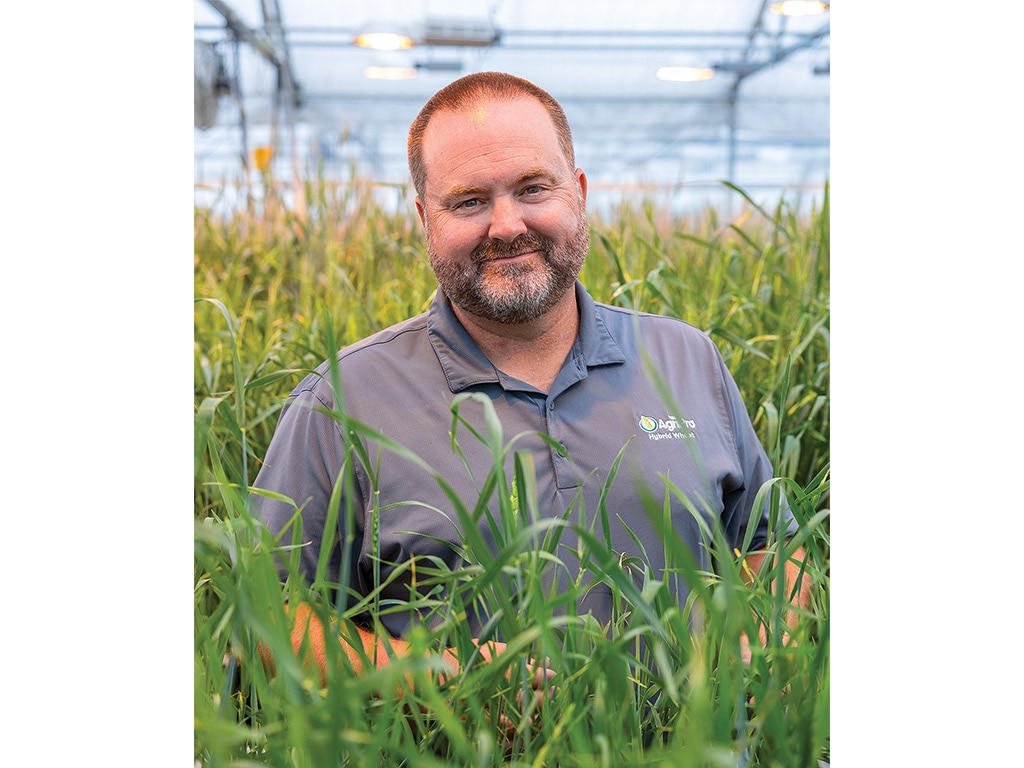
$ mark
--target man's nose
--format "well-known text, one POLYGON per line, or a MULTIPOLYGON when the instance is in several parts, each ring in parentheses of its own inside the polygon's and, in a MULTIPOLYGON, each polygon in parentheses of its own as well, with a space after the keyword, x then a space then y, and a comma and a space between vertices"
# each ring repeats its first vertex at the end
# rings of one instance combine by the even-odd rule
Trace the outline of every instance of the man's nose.
POLYGON ((508 242, 528 231, 524 221, 520 203, 513 198, 506 196, 499 196, 494 199, 488 235, 490 239, 495 239, 508 242))

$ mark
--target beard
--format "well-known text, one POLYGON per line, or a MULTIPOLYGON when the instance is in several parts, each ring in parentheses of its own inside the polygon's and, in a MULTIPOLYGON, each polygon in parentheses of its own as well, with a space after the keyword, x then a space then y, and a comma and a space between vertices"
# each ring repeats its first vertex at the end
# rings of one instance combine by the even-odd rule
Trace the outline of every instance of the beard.
POLYGON ((428 257, 441 289, 451 302, 467 313, 503 324, 515 324, 535 320, 550 310, 573 287, 585 260, 589 247, 589 227, 584 208, 581 204, 576 229, 561 246, 543 235, 526 233, 509 242, 487 241, 473 251, 468 265, 460 265, 439 255, 427 229, 426 236, 428 257), (492 263, 495 259, 533 252, 538 251, 544 256, 540 265, 533 262, 496 265, 492 263))

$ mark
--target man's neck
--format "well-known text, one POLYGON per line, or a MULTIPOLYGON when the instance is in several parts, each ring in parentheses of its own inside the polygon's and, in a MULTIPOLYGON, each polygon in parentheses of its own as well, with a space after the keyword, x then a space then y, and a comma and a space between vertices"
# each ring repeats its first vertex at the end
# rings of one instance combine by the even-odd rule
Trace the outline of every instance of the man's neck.
POLYGON ((451 306, 459 320, 493 365, 505 374, 530 384, 544 392, 548 392, 575 340, 580 324, 574 289, 570 289, 558 304, 540 318, 526 323, 512 325, 494 322, 465 312, 455 305, 451 306))

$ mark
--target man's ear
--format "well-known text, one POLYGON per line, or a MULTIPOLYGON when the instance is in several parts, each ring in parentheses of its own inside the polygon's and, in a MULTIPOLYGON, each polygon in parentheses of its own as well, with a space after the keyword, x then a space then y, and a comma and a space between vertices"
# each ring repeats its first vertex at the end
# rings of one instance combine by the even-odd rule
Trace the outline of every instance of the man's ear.
POLYGON ((586 175, 582 169, 576 168, 575 174, 580 190, 581 195, 584 203, 586 202, 587 194, 587 179, 586 175))
POLYGON ((419 195, 416 195, 414 200, 417 213, 421 222, 424 227, 426 226, 425 221, 425 211, 424 206, 419 195))

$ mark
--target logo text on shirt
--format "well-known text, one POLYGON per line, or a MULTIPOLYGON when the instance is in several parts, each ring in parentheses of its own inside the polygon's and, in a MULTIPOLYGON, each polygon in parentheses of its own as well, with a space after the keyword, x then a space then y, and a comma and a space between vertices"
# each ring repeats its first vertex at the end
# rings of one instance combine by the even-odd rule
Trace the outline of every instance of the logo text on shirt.
POLYGON ((697 423, 693 420, 670 416, 663 418, 656 418, 642 414, 638 423, 641 430, 648 434, 649 440, 678 439, 688 438, 695 439, 696 435, 694 431, 697 423))

